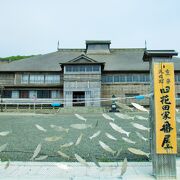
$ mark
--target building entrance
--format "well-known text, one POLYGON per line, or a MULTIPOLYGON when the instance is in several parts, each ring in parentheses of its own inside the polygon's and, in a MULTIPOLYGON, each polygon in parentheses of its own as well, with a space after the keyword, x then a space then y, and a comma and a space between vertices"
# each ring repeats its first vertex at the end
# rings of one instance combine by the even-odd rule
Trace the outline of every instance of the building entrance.
POLYGON ((73 106, 85 106, 85 92, 83 91, 74 91, 73 94, 73 106))

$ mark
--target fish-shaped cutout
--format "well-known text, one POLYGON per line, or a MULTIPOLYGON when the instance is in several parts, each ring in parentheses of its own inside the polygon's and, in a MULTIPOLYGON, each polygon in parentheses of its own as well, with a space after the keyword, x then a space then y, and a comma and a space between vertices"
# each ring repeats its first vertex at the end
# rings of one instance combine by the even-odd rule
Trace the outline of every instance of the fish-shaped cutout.
POLYGON ((134 117, 130 116, 126 114, 118 113, 114 113, 116 116, 122 119, 134 120, 134 117))
POLYGON ((112 153, 113 155, 117 152, 111 149, 113 148, 110 148, 108 145, 101 141, 99 141, 100 146, 105 150, 108 152, 112 153))
POLYGON ((64 132, 68 133, 69 129, 68 128, 64 128, 61 126, 57 126, 52 124, 49 126, 55 130, 55 131, 64 132))
POLYGON ((76 142, 75 145, 76 147, 79 143, 80 144, 83 134, 81 133, 76 142))
POLYGON ((72 142, 68 142, 70 143, 66 143, 60 146, 62 148, 69 147, 73 145, 75 143, 72 142))
POLYGON ((92 124, 71 124, 70 127, 76 129, 81 129, 79 130, 90 128, 92 128, 92 124))
POLYGON ((134 117, 140 120, 148 120, 148 118, 138 115, 137 115, 134 117))
POLYGON ((40 144, 39 143, 34 151, 33 155, 30 159, 30 160, 34 160, 38 155, 41 150, 42 145, 40 144))
POLYGON ((11 132, 7 131, 2 131, 1 133, 0 131, 0 136, 6 136, 11 132))
POLYGON ((48 158, 48 155, 41 155, 43 156, 40 156, 37 158, 34 159, 38 161, 44 160, 48 158))
POLYGON ((144 111, 149 113, 149 110, 148 110, 142 106, 136 103, 131 103, 135 108, 141 111, 144 111))
POLYGON ((148 139, 144 137, 141 133, 137 132, 136 131, 136 135, 140 138, 145 141, 148 141, 148 139))
POLYGON ((97 167, 101 167, 95 156, 92 154, 91 155, 92 161, 94 162, 97 167))
POLYGON ((124 137, 121 138, 126 142, 133 144, 137 143, 136 142, 124 137))
POLYGON ((0 147, 0 152, 4 151, 8 144, 7 143, 2 145, 0 147))
POLYGON ((78 161, 82 164, 88 167, 89 167, 89 166, 86 161, 87 160, 85 160, 80 156, 78 154, 74 154, 76 159, 78 160, 76 161, 78 161))
POLYGON ((5 165, 4 169, 7 169, 10 165, 10 161, 9 159, 5 165))
POLYGON ((37 124, 35 124, 36 128, 40 130, 41 131, 45 132, 48 131, 41 126, 37 124))
POLYGON ((119 126, 114 123, 111 122, 109 123, 112 128, 116 131, 122 134, 125 134, 129 137, 130 132, 128 132, 123 129, 119 126))
POLYGON ((50 136, 52 137, 47 137, 44 139, 45 141, 54 142, 62 139, 62 137, 60 136, 50 136))
POLYGON ((58 153, 59 155, 65 158, 70 159, 70 156, 69 156, 61 151, 59 149, 58 153))
POLYGON ((147 153, 139 149, 133 148, 128 148, 129 151, 134 154, 139 155, 144 155, 148 157, 149 158, 150 153, 147 153))
POLYGON ((75 115, 77 118, 86 122, 88 120, 82 116, 78 114, 75 114, 75 115))
POLYGON ((122 103, 118 102, 115 103, 121 108, 127 110, 133 111, 133 108, 131 108, 128 106, 122 103))
POLYGON ((122 178, 125 173, 127 169, 127 158, 124 159, 121 169, 121 172, 120 177, 122 178))
POLYGON ((116 157, 118 157, 122 150, 122 148, 118 150, 116 154, 116 157))
POLYGON ((140 124, 131 122, 131 123, 134 127, 138 129, 142 130, 146 131, 144 130, 150 131, 150 128, 148 128, 140 124))
POLYGON ((118 139, 116 138, 110 134, 109 133, 105 133, 105 134, 108 138, 116 141, 118 139))
POLYGON ((114 118, 113 118, 108 115, 104 113, 102 115, 105 119, 109 120, 114 121, 114 118))
POLYGON ((91 140, 96 137, 100 135, 101 131, 100 130, 95 133, 90 137, 89 137, 91 140))

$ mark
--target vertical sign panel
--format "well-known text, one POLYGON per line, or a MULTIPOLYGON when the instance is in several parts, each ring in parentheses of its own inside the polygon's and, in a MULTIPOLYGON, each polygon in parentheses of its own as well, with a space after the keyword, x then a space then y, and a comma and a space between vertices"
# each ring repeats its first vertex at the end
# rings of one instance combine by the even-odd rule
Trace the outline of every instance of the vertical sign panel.
POLYGON ((176 154, 177 152, 176 128, 175 113, 175 95, 174 74, 174 68, 173 63, 155 63, 154 66, 154 94, 155 115, 156 137, 156 153, 159 154, 176 154))

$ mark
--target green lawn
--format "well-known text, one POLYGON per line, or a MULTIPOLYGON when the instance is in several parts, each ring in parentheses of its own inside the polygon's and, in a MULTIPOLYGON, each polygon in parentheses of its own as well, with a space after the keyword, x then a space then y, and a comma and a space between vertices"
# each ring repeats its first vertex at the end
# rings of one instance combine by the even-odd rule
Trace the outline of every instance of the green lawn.
MULTIPOLYGON (((73 114, 60 114, 24 115, 19 114, 19 115, 10 114, 4 115, 0 114, 0 132, 5 131, 11 131, 11 133, 6 136, 0 136, 0 145, 8 143, 7 147, 4 151, 0 153, 0 159, 5 160, 9 159, 12 161, 29 161, 35 149, 40 142, 42 144, 42 148, 39 155, 48 155, 48 158, 43 161, 76 161, 74 155, 75 153, 79 155, 88 161, 92 161, 92 155, 95 156, 98 161, 118 161, 123 159, 127 157, 129 161, 146 161, 149 159, 145 156, 141 156, 133 154, 126 149, 129 147, 133 147, 141 150, 145 152, 149 152, 149 142, 146 142, 138 137, 135 132, 140 132, 144 137, 148 138, 148 131, 145 131, 137 129, 130 124, 130 122, 135 122, 143 125, 148 127, 148 121, 144 120, 139 120, 136 118, 133 120, 121 119, 116 116, 112 113, 107 114, 116 120, 113 122, 122 127, 125 130, 131 132, 129 138, 131 140, 136 142, 136 144, 131 144, 124 141, 121 137, 127 137, 126 135, 118 133, 111 128, 109 124, 111 121, 104 118, 101 113, 91 114, 82 114, 78 113, 87 119, 87 124, 92 124, 93 128, 90 128, 82 130, 74 129, 69 126, 72 124, 84 123, 84 121, 80 120, 73 114), (114 156, 110 153, 106 151, 99 145, 99 141, 102 141, 111 147, 114 151, 122 150, 118 156, 114 156), (83 136, 79 145, 65 148, 61 148, 60 146, 66 143, 75 142, 82 132, 83 136), (69 133, 56 131, 49 126, 52 124, 66 128, 69 128, 69 133), (45 141, 45 137, 50 137, 53 136, 60 136, 64 138, 55 142, 49 142, 45 141), (56 152, 60 150, 69 156, 71 156, 69 160, 62 157, 56 152), (101 133, 98 137, 91 140, 88 138, 91 136, 100 129, 101 133), (117 141, 112 140, 105 136, 106 131, 118 139, 117 141), (40 131, 35 127, 35 123, 41 126, 47 130, 47 132, 40 131), (98 119, 98 125, 96 124, 98 119)), ((137 114, 148 118, 148 114, 144 113, 139 113, 137 114)), ((180 127, 178 122, 177 124, 178 126, 177 131, 180 132, 179 129, 180 127)), ((134 116, 135 114, 131 112, 130 116, 134 116)))

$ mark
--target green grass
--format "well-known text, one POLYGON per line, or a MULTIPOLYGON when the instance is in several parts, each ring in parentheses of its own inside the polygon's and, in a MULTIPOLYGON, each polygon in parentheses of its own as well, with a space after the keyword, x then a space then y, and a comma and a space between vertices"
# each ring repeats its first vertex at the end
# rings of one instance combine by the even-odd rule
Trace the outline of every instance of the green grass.
MULTIPOLYGON (((126 135, 118 133, 111 128, 109 124, 110 121, 104 118, 101 113, 91 114, 82 114, 78 113, 87 119, 87 124, 92 124, 94 128, 90 128, 83 130, 79 130, 71 128, 70 127, 71 124, 84 123, 84 121, 80 120, 73 114, 69 114, 65 115, 61 114, 24 115, 9 115, 0 115, 0 131, 11 131, 10 135, 4 136, 5 137, 0 136, 0 145, 8 142, 8 147, 4 151, 0 153, 0 159, 5 160, 9 159, 12 161, 29 161, 35 149, 40 142, 42 144, 42 148, 39 155, 48 155, 48 157, 45 161, 76 161, 74 154, 76 153, 88 161, 92 161, 91 155, 94 155, 98 161, 119 161, 127 157, 129 161, 146 161, 149 159, 145 156, 141 156, 133 154, 126 149, 129 147, 133 147, 144 151, 149 153, 149 142, 146 142, 139 138, 137 136, 135 132, 140 132, 144 137, 148 138, 148 131, 144 131, 134 128, 129 122, 135 122, 143 125, 148 127, 148 121, 144 120, 139 120, 135 118, 134 120, 129 120, 121 119, 117 117, 112 113, 108 113, 111 117, 115 118, 115 123, 120 126, 127 131, 131 132, 129 138, 137 143, 135 144, 130 144, 121 139, 122 137, 126 137, 126 135), (108 145, 113 149, 117 151, 122 148, 122 150, 118 157, 114 156, 110 153, 103 150, 99 143, 99 139, 108 145), (66 148, 61 148, 60 145, 70 142, 75 142, 81 133, 83 133, 82 139, 79 145, 66 148), (58 132, 54 130, 49 126, 52 124, 66 128, 69 128, 69 132, 58 132), (48 142, 43 139, 51 136, 62 136, 64 139, 54 142, 48 142), (68 160, 58 155, 56 151, 60 150, 70 156, 70 159, 68 160), (109 133, 118 139, 117 141, 113 141, 105 136, 105 132, 109 133), (88 138, 94 134, 96 131, 101 130, 101 134, 97 137, 92 140, 88 138), (39 130, 35 127, 35 123, 47 129, 47 132, 43 132, 39 130), (98 119, 98 125, 96 128, 95 126, 98 119)), ((138 114, 148 118, 148 114, 139 113, 138 114)), ((178 126, 177 131, 179 131, 179 123, 177 123, 178 126)), ((129 115, 133 116, 136 115, 132 113, 129 115)), ((178 150, 180 150, 179 143, 178 144, 178 150)))

